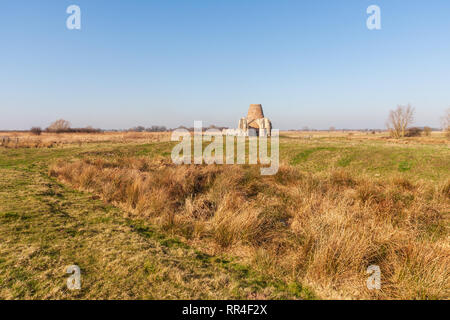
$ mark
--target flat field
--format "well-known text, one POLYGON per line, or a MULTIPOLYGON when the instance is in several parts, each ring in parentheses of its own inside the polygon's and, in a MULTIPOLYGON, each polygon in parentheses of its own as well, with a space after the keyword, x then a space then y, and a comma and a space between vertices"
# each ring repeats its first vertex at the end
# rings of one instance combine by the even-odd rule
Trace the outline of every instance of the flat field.
POLYGON ((385 133, 335 132, 281 132, 280 137, 280 169, 275 176, 261 176, 257 165, 174 165, 169 158, 174 144, 167 133, 43 134, 39 136, 17 132, 6 132, 0 135, 0 298, 5 299, 372 299, 450 299, 450 250, 449 225, 450 203, 450 145, 442 133, 433 132, 432 136, 394 140, 385 133), (66 286, 68 265, 81 266, 82 290, 70 291, 66 286), (366 269, 371 265, 378 265, 381 271, 381 290, 368 290, 366 269))

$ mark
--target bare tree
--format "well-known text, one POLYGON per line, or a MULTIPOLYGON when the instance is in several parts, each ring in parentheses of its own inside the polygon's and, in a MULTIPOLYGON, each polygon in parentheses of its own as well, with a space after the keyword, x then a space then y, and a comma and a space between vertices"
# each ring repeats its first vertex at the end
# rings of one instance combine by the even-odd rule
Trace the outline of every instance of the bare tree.
POLYGON ((52 123, 47 129, 47 131, 56 132, 62 132, 67 131, 69 130, 71 125, 70 122, 63 119, 61 119, 52 123))
POLYGON ((445 114, 442 118, 442 127, 444 131, 446 131, 450 129, 450 108, 448 108, 445 113, 445 114))
POLYGON ((35 135, 41 135, 42 131, 41 127, 32 127, 30 130, 31 133, 35 135))
POLYGON ((448 108, 445 113, 445 114, 442 118, 442 123, 443 131, 446 132, 447 137, 449 137, 450 139, 450 108, 448 108))
POLYGON ((403 106, 399 105, 395 110, 391 110, 389 116, 387 123, 387 127, 390 132, 394 138, 399 138, 405 136, 406 130, 410 124, 414 122, 414 114, 415 110, 409 103, 407 106, 403 106))

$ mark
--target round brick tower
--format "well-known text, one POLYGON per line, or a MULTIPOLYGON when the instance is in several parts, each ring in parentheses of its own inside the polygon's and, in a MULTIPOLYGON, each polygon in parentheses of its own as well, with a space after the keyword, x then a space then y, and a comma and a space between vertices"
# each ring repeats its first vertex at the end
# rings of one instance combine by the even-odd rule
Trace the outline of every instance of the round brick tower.
POLYGON ((255 128, 259 128, 254 120, 264 118, 264 116, 262 106, 261 104, 251 104, 248 111, 247 119, 249 126, 255 128))

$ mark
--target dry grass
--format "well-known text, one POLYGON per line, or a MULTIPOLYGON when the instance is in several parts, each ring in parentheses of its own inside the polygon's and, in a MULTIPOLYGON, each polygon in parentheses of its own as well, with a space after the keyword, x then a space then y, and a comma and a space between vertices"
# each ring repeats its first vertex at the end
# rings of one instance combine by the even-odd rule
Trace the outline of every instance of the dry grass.
MULTIPOLYGON (((0 149, 0 167, 23 171, 26 178, 38 170, 46 173, 48 164, 60 157, 60 162, 51 167, 50 174, 79 189, 87 190, 122 209, 129 221, 142 221, 159 227, 159 234, 182 236, 191 246, 215 256, 230 256, 276 283, 308 285, 321 298, 449 299, 450 295, 448 217, 450 210, 449 149, 444 133, 433 132, 430 137, 391 139, 385 133, 337 132, 282 132, 280 144, 280 157, 285 164, 274 177, 261 177, 257 166, 174 166, 166 158, 174 144, 154 142, 169 140, 170 134, 152 133, 54 134, 0 133, 9 139, 0 149), (382 273, 382 290, 374 292, 366 290, 366 268, 372 264, 380 265, 382 273)), ((66 210, 78 216, 68 230, 90 247, 93 243, 79 224, 98 202, 87 195, 83 204, 66 194, 63 198, 50 193, 44 197, 49 206, 24 208, 28 200, 17 200, 11 213, 11 196, 22 197, 25 187, 20 181, 5 179, 5 190, 3 194, 3 236, 7 258, 0 261, 0 277, 7 285, 7 297, 67 297, 60 289, 55 289, 56 282, 49 286, 58 293, 48 293, 46 282, 35 291, 10 265, 21 265, 25 251, 11 247, 11 243, 20 243, 17 248, 37 246, 48 235, 48 243, 58 248, 66 248, 65 236, 60 234, 59 227, 49 233, 49 219, 58 219, 58 224, 68 229, 66 210), (38 223, 19 218, 34 209, 38 223), (61 212, 53 203, 68 202, 61 212), (33 242, 18 241, 24 237, 33 237, 33 242)), ((119 292, 103 290, 120 278, 127 283, 129 297, 141 297, 147 288, 133 292, 141 278, 130 276, 134 271, 109 280, 101 280, 98 289, 88 287, 81 297, 122 297, 119 292)), ((186 288, 175 295, 179 298, 235 297, 232 285, 218 295, 214 295, 216 285, 193 285, 189 279, 182 285, 186 288)), ((130 229, 125 227, 117 240, 107 241, 109 234, 101 237, 103 245, 114 244, 114 252, 129 252, 122 244, 130 229)), ((173 289, 170 278, 154 297, 166 297, 173 289)), ((83 266, 97 270, 104 267, 87 260, 80 254, 83 266)), ((29 279, 42 276, 41 270, 29 270, 29 279)), ((140 270, 140 264, 132 262, 129 270, 140 270)), ((103 221, 101 209, 92 220, 103 221)), ((47 183, 58 185, 53 178, 45 177, 47 183)), ((113 263, 99 253, 98 260, 113 263)), ((281 297, 273 292, 262 297, 281 297)), ((139 244, 129 250, 138 253, 139 244)), ((62 267, 55 264, 55 275, 62 267)), ((114 259, 114 263, 121 264, 123 259, 114 259)), ((27 190, 34 193, 34 187, 29 185, 27 190)), ((101 228, 110 229, 110 224, 106 223, 101 228)), ((188 273, 201 271, 194 267, 188 273)), ((173 268, 164 264, 164 270, 173 268)))
MULTIPOLYGON (((128 219, 123 217, 120 209, 93 199, 92 195, 66 188, 38 170, 7 169, 2 166, 0 153, 0 299, 93 299, 279 299, 311 298, 307 291, 300 287, 292 292, 290 284, 271 281, 262 273, 256 273, 248 267, 221 256, 210 256, 188 246, 175 237, 171 237, 160 232, 143 219, 128 219), (66 285, 67 276, 66 268, 73 263, 81 267, 81 290, 69 291, 66 285)), ((9 154, 16 152, 8 149, 9 154)))
MULTIPOLYGON (((11 148, 51 148, 60 146, 81 145, 96 143, 144 143, 165 142, 170 141, 170 132, 114 132, 92 133, 54 133, 44 132, 40 135, 36 135, 31 132, 0 132, 0 147, 11 148)), ((362 141, 380 141, 398 144, 448 144, 448 135, 444 132, 431 132, 430 136, 415 137, 411 138, 395 139, 390 138, 388 132, 377 132, 373 135, 371 132, 351 131, 283 131, 280 136, 291 139, 314 140, 341 140, 343 139, 357 142, 362 141)))
POLYGON ((144 132, 140 133, 134 132, 115 132, 93 133, 52 133, 44 132, 38 136, 30 132, 0 132, 0 147, 11 148, 49 148, 68 145, 76 145, 80 146, 89 143, 102 143, 106 142, 121 143, 146 143, 170 141, 170 133, 166 132, 144 132))
POLYGON ((283 131, 279 135, 289 138, 310 140, 314 139, 341 140, 343 139, 353 141, 380 141, 397 144, 448 144, 449 135, 442 131, 432 131, 429 136, 423 135, 419 137, 407 137, 399 139, 392 138, 388 131, 384 131, 372 133, 372 131, 363 132, 365 131, 283 131))
POLYGON ((287 165, 282 166, 277 175, 261 177, 256 166, 176 166, 163 159, 151 160, 135 157, 116 157, 109 159, 94 158, 54 164, 49 173, 77 188, 95 193, 106 201, 124 208, 130 215, 147 219, 169 233, 181 235, 192 244, 212 253, 227 252, 263 271, 273 278, 299 282, 311 286, 321 297, 328 298, 446 299, 450 298, 450 257, 448 231, 448 216, 450 205, 450 179, 436 185, 426 181, 411 181, 400 175, 393 175, 388 179, 373 179, 363 173, 356 174, 342 168, 311 174, 287 165), (366 268, 372 264, 379 265, 382 272, 382 291, 372 292, 366 288, 366 268))

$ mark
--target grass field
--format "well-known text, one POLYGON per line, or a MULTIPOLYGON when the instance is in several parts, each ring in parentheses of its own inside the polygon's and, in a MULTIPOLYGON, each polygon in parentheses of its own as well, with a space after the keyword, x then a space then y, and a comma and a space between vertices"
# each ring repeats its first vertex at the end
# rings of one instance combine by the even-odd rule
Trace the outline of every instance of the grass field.
POLYGON ((21 133, 3 133, 12 138, 0 148, 0 298, 9 299, 217 299, 294 299, 331 298, 450 299, 450 245, 448 232, 450 207, 450 153, 448 141, 436 132, 432 137, 391 140, 385 134, 311 133, 284 132, 280 139, 281 168, 276 176, 261 177, 257 166, 175 166, 169 161, 173 144, 167 135, 129 133, 82 135, 43 135, 38 137, 21 133), (373 263, 381 266, 383 289, 375 292, 366 289, 366 268, 373 263), (67 291, 65 266, 79 264, 82 274, 82 290, 67 291))

